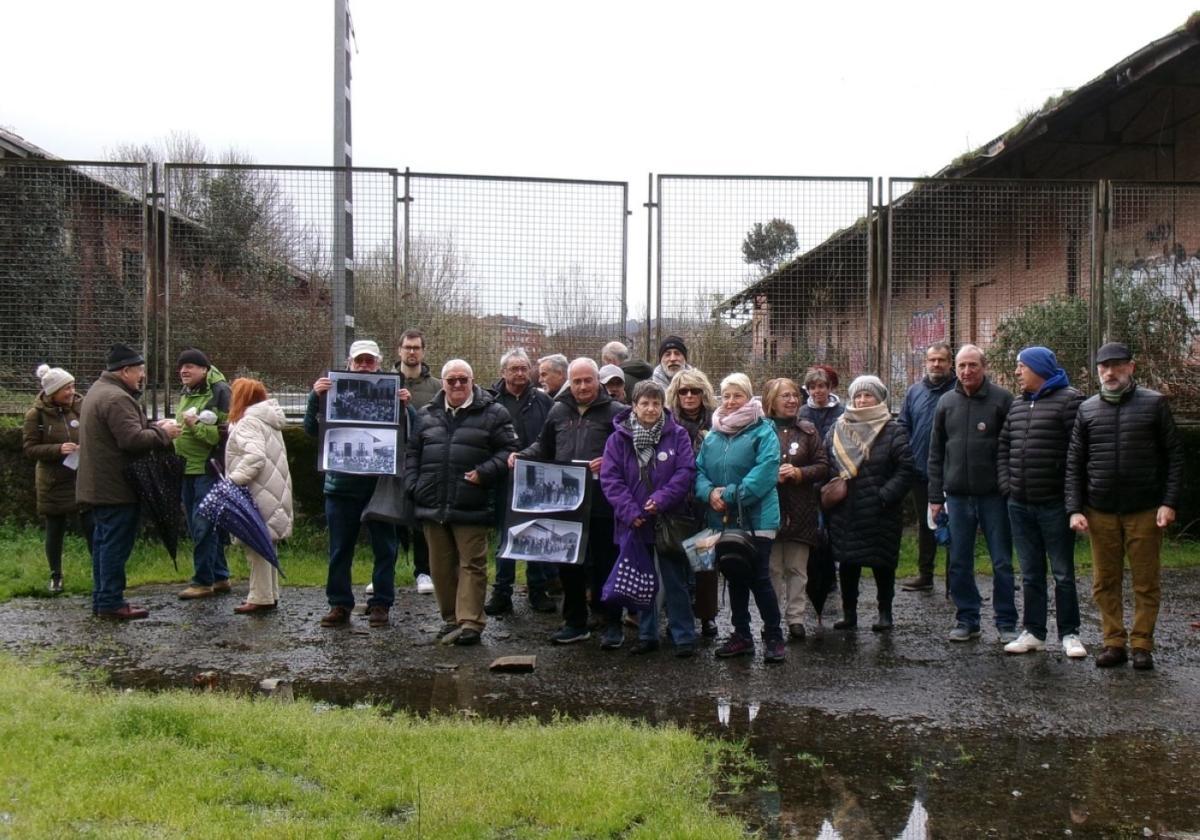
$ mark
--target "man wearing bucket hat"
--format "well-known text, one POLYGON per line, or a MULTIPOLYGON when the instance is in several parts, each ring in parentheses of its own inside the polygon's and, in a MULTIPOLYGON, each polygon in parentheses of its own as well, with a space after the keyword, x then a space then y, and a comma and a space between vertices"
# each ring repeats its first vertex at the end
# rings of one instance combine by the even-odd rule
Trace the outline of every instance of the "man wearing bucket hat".
POLYGON ((1135 383, 1133 378, 1135 366, 1129 346, 1113 341, 1099 348, 1095 358, 1101 393, 1082 402, 1074 425, 1066 465, 1066 506, 1072 530, 1090 533, 1093 568, 1093 598, 1101 614, 1104 649, 1095 657, 1097 667, 1121 666, 1128 660, 1127 643, 1132 647, 1132 665, 1137 670, 1153 669, 1153 638, 1160 602, 1160 551, 1163 530, 1174 521, 1181 493, 1184 463, 1182 444, 1165 396, 1135 383), (1133 625, 1128 633, 1123 616, 1123 574, 1126 555, 1131 571, 1134 595, 1133 625))

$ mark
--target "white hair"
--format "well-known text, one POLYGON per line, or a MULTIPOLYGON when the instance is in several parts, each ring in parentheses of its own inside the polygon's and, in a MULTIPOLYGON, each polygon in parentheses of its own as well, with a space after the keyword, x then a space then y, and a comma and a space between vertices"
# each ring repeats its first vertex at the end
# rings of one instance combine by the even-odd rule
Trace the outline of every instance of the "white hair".
POLYGON ((474 378, 473 369, 465 360, 459 359, 452 359, 445 362, 441 370, 441 378, 444 379, 449 371, 454 368, 465 368, 472 381, 474 378))
POLYGON ((565 377, 568 371, 568 361, 565 355, 561 354, 551 354, 538 359, 539 368, 541 364, 549 363, 557 371, 565 377))
POLYGON ((603 362, 619 365, 629 360, 630 354, 628 347, 620 341, 612 341, 603 346, 601 353, 601 358, 603 362))
POLYGON ((587 367, 598 377, 599 375, 599 368, 595 361, 588 357, 580 357, 571 361, 568 370, 568 376, 570 367, 574 367, 576 365, 583 365, 587 367))
POLYGON ((522 360, 530 365, 530 360, 525 350, 521 348, 515 348, 509 350, 502 355, 500 359, 500 368, 502 373, 512 360, 522 360))

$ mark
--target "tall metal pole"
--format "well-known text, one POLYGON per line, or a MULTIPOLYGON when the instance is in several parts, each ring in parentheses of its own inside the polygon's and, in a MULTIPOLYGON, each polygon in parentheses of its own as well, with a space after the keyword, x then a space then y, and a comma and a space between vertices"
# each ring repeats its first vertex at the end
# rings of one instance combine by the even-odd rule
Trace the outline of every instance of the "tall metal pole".
POLYGON ((333 99, 334 129, 333 165, 339 169, 334 176, 333 258, 331 280, 333 285, 332 328, 332 364, 342 365, 354 334, 353 219, 351 126, 350 65, 350 26, 347 0, 334 0, 335 12, 334 43, 334 95, 333 99))

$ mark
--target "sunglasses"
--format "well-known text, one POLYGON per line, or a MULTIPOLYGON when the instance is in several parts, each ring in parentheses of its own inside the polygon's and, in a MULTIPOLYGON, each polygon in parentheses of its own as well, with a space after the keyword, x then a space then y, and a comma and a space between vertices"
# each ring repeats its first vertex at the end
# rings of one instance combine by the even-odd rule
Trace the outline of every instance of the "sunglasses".
POLYGON ((681 388, 676 392, 681 396, 699 396, 703 393, 702 389, 696 388, 681 388))
POLYGON ((451 387, 465 385, 471 381, 468 377, 447 377, 442 380, 445 384, 451 387))

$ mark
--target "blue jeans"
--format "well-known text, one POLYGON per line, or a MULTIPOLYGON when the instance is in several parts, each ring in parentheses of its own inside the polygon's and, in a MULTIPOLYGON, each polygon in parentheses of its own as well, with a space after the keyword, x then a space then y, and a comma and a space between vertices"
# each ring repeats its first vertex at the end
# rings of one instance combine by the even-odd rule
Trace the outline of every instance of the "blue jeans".
POLYGON ((198 514, 197 507, 216 483, 216 479, 206 474, 184 476, 181 496, 186 515, 189 533, 194 545, 193 554, 194 572, 190 583, 200 586, 210 586, 219 581, 227 580, 230 576, 219 531, 211 521, 198 514))
POLYGON ((1069 518, 1062 502, 1038 505, 1020 503, 1009 499, 1008 510, 1013 538, 1021 569, 1025 629, 1044 641, 1047 634, 1047 556, 1055 581, 1056 619, 1059 637, 1078 633, 1080 618, 1074 567, 1074 535, 1069 526, 1069 518))
POLYGON ((654 550, 655 564, 659 579, 659 588, 653 608, 639 612, 639 639, 658 642, 658 614, 665 601, 669 634, 675 646, 695 644, 696 639, 695 624, 688 584, 690 564, 685 557, 665 556, 654 550))
POLYGON ((996 627, 1001 630, 1016 629, 1018 619, 1015 603, 1014 574, 1012 559, 1012 541, 1005 498, 999 494, 984 495, 948 495, 946 502, 951 540, 949 551, 949 580, 950 594, 957 609, 957 622, 973 629, 979 629, 981 599, 975 578, 975 535, 982 528, 993 568, 993 610, 996 627))
POLYGON ((94 525, 92 538, 93 612, 112 612, 126 605, 123 593, 126 583, 125 568, 137 535, 140 518, 140 504, 96 506, 92 511, 94 525))
POLYGON ((735 632, 752 642, 749 600, 752 593, 763 624, 763 636, 766 641, 782 640, 781 617, 778 600, 770 579, 769 558, 773 539, 755 537, 758 557, 753 576, 748 584, 727 578, 732 622, 735 632))
MULTIPOLYGON (((355 603, 351 580, 351 568, 361 524, 361 516, 370 498, 326 495, 325 500, 325 511, 329 533, 329 566, 326 589, 328 603, 332 606, 343 606, 351 610, 355 603)), ((394 601, 395 573, 398 545, 397 526, 373 520, 366 523, 374 558, 372 578, 373 593, 368 600, 368 607, 381 606, 389 609, 394 601)))

